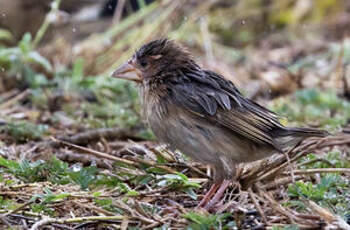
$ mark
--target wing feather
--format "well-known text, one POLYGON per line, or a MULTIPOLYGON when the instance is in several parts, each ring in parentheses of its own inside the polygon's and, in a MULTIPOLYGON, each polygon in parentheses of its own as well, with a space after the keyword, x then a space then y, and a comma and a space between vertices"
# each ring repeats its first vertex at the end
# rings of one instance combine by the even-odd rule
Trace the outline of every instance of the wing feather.
POLYGON ((255 142, 260 144, 271 145, 280 151, 280 148, 272 136, 273 130, 284 127, 279 122, 276 114, 250 100, 243 97, 235 86, 230 82, 214 72, 208 71, 200 71, 200 73, 190 73, 182 72, 181 74, 185 77, 185 84, 173 84, 171 90, 173 96, 174 102, 192 112, 197 116, 204 117, 210 122, 221 125, 231 130, 233 135, 238 134, 255 142))

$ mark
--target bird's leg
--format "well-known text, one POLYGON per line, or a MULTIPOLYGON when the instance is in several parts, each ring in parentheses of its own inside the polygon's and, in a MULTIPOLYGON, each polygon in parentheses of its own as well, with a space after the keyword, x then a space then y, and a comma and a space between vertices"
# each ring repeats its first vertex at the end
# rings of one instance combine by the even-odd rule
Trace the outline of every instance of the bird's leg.
POLYGON ((197 208, 207 205, 207 204, 210 200, 211 198, 215 193, 221 184, 221 182, 217 183, 214 183, 209 190, 204 196, 203 198, 197 206, 197 208))
POLYGON ((220 199, 223 195, 225 191, 230 184, 231 181, 226 179, 221 183, 221 184, 219 188, 212 199, 206 204, 205 209, 207 209, 207 210, 211 208, 214 204, 218 203, 220 199))
POLYGON ((288 166, 289 166, 292 180, 292 183, 295 183, 295 178, 293 170, 293 166, 292 166, 290 158, 288 152, 284 152, 283 150, 283 153, 285 156, 287 160, 288 166))

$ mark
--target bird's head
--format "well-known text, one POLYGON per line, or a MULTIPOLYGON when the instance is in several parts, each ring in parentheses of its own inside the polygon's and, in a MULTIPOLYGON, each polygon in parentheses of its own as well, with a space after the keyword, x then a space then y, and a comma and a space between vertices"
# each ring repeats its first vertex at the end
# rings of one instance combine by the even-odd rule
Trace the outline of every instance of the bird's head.
POLYGON ((161 76, 163 71, 171 71, 178 68, 194 64, 188 52, 183 48, 174 42, 170 40, 166 39, 158 39, 150 42, 144 45, 138 50, 135 53, 128 61, 120 66, 113 72, 111 76, 113 77, 131 80, 140 83, 147 79, 150 79, 154 77, 161 76))

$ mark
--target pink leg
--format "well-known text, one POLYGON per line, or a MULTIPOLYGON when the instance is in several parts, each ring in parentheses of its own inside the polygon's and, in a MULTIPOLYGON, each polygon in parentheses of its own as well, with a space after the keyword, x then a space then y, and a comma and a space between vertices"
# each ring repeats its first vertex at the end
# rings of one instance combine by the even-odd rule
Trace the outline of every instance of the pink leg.
POLYGON ((197 208, 201 207, 205 205, 209 202, 211 198, 215 193, 221 184, 222 183, 214 183, 197 206, 197 208))
POLYGON ((231 181, 225 179, 221 184, 219 189, 217 191, 213 198, 206 204, 205 209, 209 210, 213 205, 217 204, 222 197, 225 191, 230 184, 231 181))

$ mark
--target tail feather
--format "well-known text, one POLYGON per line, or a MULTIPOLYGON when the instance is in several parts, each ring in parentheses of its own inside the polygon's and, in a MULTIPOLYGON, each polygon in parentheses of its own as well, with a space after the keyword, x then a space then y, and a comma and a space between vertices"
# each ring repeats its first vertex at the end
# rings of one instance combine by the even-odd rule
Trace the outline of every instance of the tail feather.
POLYGON ((288 127, 275 133, 275 137, 279 146, 283 149, 287 147, 291 147, 294 146, 301 141, 306 138, 311 137, 325 137, 329 135, 330 135, 329 132, 322 130, 311 128, 290 128, 288 127))
POLYGON ((286 132, 285 136, 306 137, 325 137, 329 135, 330 135, 330 133, 324 130, 321 130, 313 128, 296 128, 292 127, 294 128, 285 128, 286 132))

